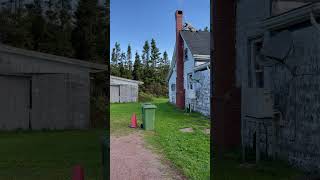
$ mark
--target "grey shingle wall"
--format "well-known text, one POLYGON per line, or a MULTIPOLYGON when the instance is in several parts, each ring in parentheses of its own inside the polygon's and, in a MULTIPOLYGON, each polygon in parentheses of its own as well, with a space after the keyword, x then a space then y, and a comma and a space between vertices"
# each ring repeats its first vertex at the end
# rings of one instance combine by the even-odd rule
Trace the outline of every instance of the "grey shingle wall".
MULTIPOLYGON (((264 126, 258 123, 259 121, 242 117, 242 120, 245 124, 243 131, 244 137, 244 144, 249 147, 253 145, 253 135, 260 126, 261 135, 258 142, 262 152, 266 152, 266 146, 268 146, 267 150, 270 156, 272 151, 275 151, 279 158, 287 160, 293 165, 307 171, 320 171, 320 165, 320 90, 319 92, 320 84, 320 45, 319 47, 320 34, 316 31, 314 27, 308 26, 297 29, 292 29, 293 38, 295 47, 293 54, 289 56, 288 63, 291 67, 297 67, 297 72, 301 74, 305 73, 314 75, 309 75, 292 78, 289 72, 283 66, 279 65, 270 68, 266 68, 267 87, 271 89, 274 95, 277 110, 281 111, 283 118, 275 128, 270 122, 264 126)), ((259 27, 259 21, 268 17, 268 6, 263 7, 261 2, 250 0, 239 1, 237 8, 237 80, 237 86, 247 87, 248 81, 248 69, 247 65, 249 57, 248 40, 256 35, 266 35, 259 27)))
POLYGON ((207 70, 203 71, 199 71, 195 73, 195 77, 200 80, 198 83, 195 83, 196 98, 195 107, 195 111, 199 112, 204 115, 206 116, 210 116, 210 72, 207 70))

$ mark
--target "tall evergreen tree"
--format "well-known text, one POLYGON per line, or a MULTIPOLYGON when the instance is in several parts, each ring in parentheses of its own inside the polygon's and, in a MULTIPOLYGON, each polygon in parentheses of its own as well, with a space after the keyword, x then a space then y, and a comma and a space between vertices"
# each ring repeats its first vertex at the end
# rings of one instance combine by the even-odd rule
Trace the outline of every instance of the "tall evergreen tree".
POLYGON ((120 43, 117 43, 116 41, 115 46, 115 54, 116 64, 118 64, 121 60, 121 50, 120 43))
POLYGON ((150 49, 149 42, 147 41, 145 41, 145 43, 143 47, 142 56, 142 60, 144 65, 145 65, 149 62, 150 58, 150 49))
POLYGON ((131 48, 130 43, 127 48, 127 52, 126 56, 127 60, 128 74, 131 80, 132 76, 132 67, 133 69, 132 65, 133 67, 132 61, 132 57, 131 48))
POLYGON ((43 42, 43 38, 45 33, 46 27, 45 28, 46 24, 44 17, 42 16, 42 12, 43 13, 41 0, 34 0, 33 4, 30 4, 29 8, 29 12, 28 12, 31 18, 31 28, 30 33, 31 31, 33 41, 33 45, 32 49, 35 50, 39 51, 41 47, 40 46, 42 40, 43 42))
POLYGON ((135 60, 134 62, 132 75, 134 80, 136 80, 141 81, 142 79, 143 72, 142 71, 142 66, 139 54, 138 53, 137 51, 135 54, 135 60))
POLYGON ((116 48, 114 48, 112 49, 111 62, 111 70, 110 74, 116 76, 120 76, 118 65, 118 59, 116 53, 116 48))
POLYGON ((169 60, 168 55, 166 51, 164 51, 163 56, 163 64, 165 65, 169 65, 169 60))
POLYGON ((126 56, 128 64, 128 68, 131 72, 132 70, 132 56, 130 43, 127 48, 127 52, 126 56))
POLYGON ((95 38, 96 28, 98 26, 97 21, 98 14, 99 10, 98 9, 97 0, 79 0, 79 1, 76 12, 75 13, 75 27, 72 34, 72 38, 73 46, 75 50, 75 57, 81 59, 89 61, 95 58, 95 53, 96 49, 95 44, 96 36, 95 38))
POLYGON ((47 20, 46 25, 46 30, 44 36, 44 40, 41 44, 41 51, 54 54, 63 56, 72 57, 74 52, 73 51, 71 40, 72 23, 71 0, 49 0, 46 5, 46 9, 45 16, 47 20))
POLYGON ((157 67, 157 66, 159 62, 160 55, 161 53, 160 54, 158 47, 157 49, 156 43, 154 39, 152 39, 151 42, 151 50, 150 63, 153 68, 157 67))
POLYGON ((125 67, 126 55, 124 52, 122 54, 121 52, 119 63, 118 62, 119 66, 119 72, 121 77, 126 78, 127 78, 127 72, 125 67))

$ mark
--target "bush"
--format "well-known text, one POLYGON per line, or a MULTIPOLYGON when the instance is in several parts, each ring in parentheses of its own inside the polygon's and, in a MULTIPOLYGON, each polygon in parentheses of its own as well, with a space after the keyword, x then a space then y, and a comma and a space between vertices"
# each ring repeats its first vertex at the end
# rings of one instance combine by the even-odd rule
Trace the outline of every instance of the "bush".
POLYGON ((108 109, 108 105, 106 102, 106 98, 103 96, 94 96, 90 98, 91 102, 90 104, 91 106, 90 112, 91 120, 91 127, 94 128, 106 128, 108 124, 107 124, 106 120, 108 113, 109 115, 108 109))
POLYGON ((143 92, 139 92, 139 94, 138 98, 139 102, 145 102, 152 101, 153 97, 151 94, 148 94, 143 92))

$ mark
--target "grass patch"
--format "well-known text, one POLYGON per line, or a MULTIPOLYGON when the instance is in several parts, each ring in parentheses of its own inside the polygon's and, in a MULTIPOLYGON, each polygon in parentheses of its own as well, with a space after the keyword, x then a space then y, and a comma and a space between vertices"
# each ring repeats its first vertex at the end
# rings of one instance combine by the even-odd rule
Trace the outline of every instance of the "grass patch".
MULTIPOLYGON (((155 131, 143 131, 148 144, 155 151, 164 155, 165 159, 162 161, 167 162, 169 159, 169 164, 176 168, 189 179, 209 179, 210 173, 210 167, 209 163, 210 155, 210 135, 203 133, 204 129, 210 128, 210 121, 203 116, 197 113, 188 114, 172 105, 168 103, 168 100, 164 98, 153 99, 153 103, 158 107, 156 111, 156 120, 155 131), (184 133, 179 130, 185 128, 192 128, 193 132, 184 133)), ((302 172, 287 165, 287 163, 280 161, 263 161, 258 165, 242 165, 239 151, 224 153, 223 158, 214 157, 215 161, 214 166, 213 179, 226 180, 271 180, 295 180, 304 176, 302 172)), ((141 122, 141 103, 127 103, 125 104, 111 104, 111 132, 114 134, 128 134, 137 130, 128 128, 132 113, 137 113, 139 125, 141 122)))
POLYGON ((168 103, 168 99, 156 99, 154 102, 157 107, 155 133, 148 133, 146 137, 147 141, 164 154, 184 175, 190 179, 209 179, 210 175, 210 135, 203 133, 204 129, 210 128, 210 120, 203 116, 197 113, 188 114, 172 105, 168 103), (192 128, 194 132, 184 133, 179 130, 185 128, 192 128))
POLYGON ((141 118, 141 104, 139 103, 112 103, 110 107, 110 129, 111 135, 116 136, 123 135, 127 135, 135 131, 136 131, 136 129, 132 129, 128 127, 130 125, 131 121, 131 117, 133 113, 136 113, 138 122, 138 125, 142 123, 141 118))
MULTIPOLYGON (((197 113, 187 114, 175 108, 173 105, 169 104, 167 99, 156 98, 153 103, 158 107, 156 111, 156 123, 154 132, 144 132, 147 142, 157 151, 162 153, 166 159, 167 159, 186 176, 192 179, 209 179, 210 171, 209 163, 210 153, 210 142, 209 135, 204 133, 203 130, 210 127, 210 121, 206 118, 197 113), (178 130, 187 127, 193 128, 194 132, 190 133, 183 133, 178 130)), ((138 118, 138 124, 141 124, 141 103, 126 103, 124 104, 112 104, 110 109, 111 115, 111 125, 110 129, 112 135, 124 135, 136 131, 129 128, 128 127, 132 113, 136 113, 138 118)))
POLYGON ((237 179, 238 180, 271 180, 269 179, 278 180, 296 180, 303 176, 302 172, 289 166, 286 162, 280 161, 261 161, 258 165, 252 164, 241 164, 241 157, 239 151, 235 151, 233 152, 229 152, 224 154, 222 158, 216 157, 214 158, 216 162, 214 168, 213 177, 214 179, 229 180, 237 179))
POLYGON ((0 180, 14 179, 25 180, 35 179, 58 180, 70 179, 72 174, 72 167, 77 164, 83 165, 85 172, 85 179, 92 180, 102 179, 102 170, 101 145, 100 140, 101 136, 106 134, 107 132, 103 130, 89 130, 85 131, 67 131, 23 132, 1 132, 0 135, 1 138, 0 143, 0 180))

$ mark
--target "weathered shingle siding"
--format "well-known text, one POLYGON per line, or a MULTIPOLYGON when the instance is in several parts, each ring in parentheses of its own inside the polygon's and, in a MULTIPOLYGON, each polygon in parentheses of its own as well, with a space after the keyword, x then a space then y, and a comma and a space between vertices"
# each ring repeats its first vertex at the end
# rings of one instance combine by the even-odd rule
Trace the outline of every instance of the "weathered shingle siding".
MULTIPOLYGON (((192 110, 200 113, 206 116, 210 116, 210 71, 206 70, 195 72, 194 67, 196 66, 194 57, 188 43, 184 40, 184 48, 188 48, 187 53, 187 60, 184 54, 184 77, 185 99, 185 107, 187 108, 191 107, 192 110), (188 89, 188 75, 192 74, 193 77, 201 80, 198 82, 193 82, 193 89, 196 94, 196 99, 190 99, 189 97, 190 89, 188 89)), ((174 104, 176 103, 176 91, 172 91, 171 86, 172 84, 176 84, 176 67, 172 67, 173 71, 169 79, 169 101, 174 104)), ((192 37, 195 32, 184 32, 186 38, 192 39, 192 37)), ((201 34, 207 36, 208 32, 201 34)), ((199 43, 202 45, 206 45, 206 43, 199 43)), ((174 61, 175 56, 172 60, 174 61)), ((203 39, 200 40, 203 42, 203 39)), ((203 62, 199 64, 203 64, 203 62)), ((201 51, 198 52, 201 53, 201 51)), ((170 65, 173 66, 173 64, 170 65)))
POLYGON ((128 102, 137 102, 138 100, 139 86, 139 82, 135 81, 130 81, 132 80, 117 77, 111 76, 110 81, 110 97, 110 102, 114 103, 121 102, 119 103, 128 102))
POLYGON ((191 106, 192 110, 200 113, 206 116, 210 116, 210 82, 210 72, 207 70, 202 71, 194 72, 195 62, 190 50, 186 42, 185 41, 184 47, 189 49, 187 52, 188 52, 187 59, 189 60, 185 60, 184 73, 184 84, 186 91, 186 96, 185 107, 189 107, 189 103, 191 106), (199 80, 199 82, 193 82, 193 91, 195 91, 196 95, 196 99, 193 100, 188 98, 188 93, 189 95, 190 91, 192 90, 188 89, 188 74, 192 73, 193 78, 199 80))
MULTIPOLYGON (((66 58, 56 56, 52 59, 39 58, 46 55, 42 53, 32 52, 29 54, 24 55, 19 51, 26 51, 17 49, 8 53, 4 51, 0 51, 0 77, 2 77, 1 86, 7 91, 14 87, 19 88, 14 91, 9 92, 8 101, 5 103, 0 103, 2 107, 11 102, 19 103, 15 97, 19 97, 21 100, 20 110, 16 108, 6 114, 2 108, 0 114, 6 116, 5 122, 0 122, 0 130, 27 129, 35 130, 48 129, 83 129, 90 128, 90 86, 89 67, 84 67, 82 62, 76 63, 73 59, 73 63, 69 62, 58 61, 66 58), (16 121, 15 125, 10 126, 4 125, 10 121, 12 122, 16 121), (14 114, 22 114, 23 118, 14 116, 14 114), (24 122, 19 124, 20 120, 24 122)), ((5 97, 6 93, 1 93, 1 98, 5 97)))
MULTIPOLYGON (((319 92, 320 82, 319 72, 320 66, 320 35, 313 26, 308 26, 297 29, 291 29, 295 49, 292 55, 289 56, 287 61, 290 66, 295 67, 296 65, 298 73, 315 73, 316 75, 303 76, 293 78, 286 69, 281 65, 277 65, 269 68, 265 68, 266 87, 271 90, 274 95, 274 101, 277 103, 276 108, 282 112, 283 120, 282 125, 277 128, 273 128, 271 123, 266 123, 265 129, 261 127, 261 135, 259 138, 259 145, 264 153, 268 144, 268 153, 275 151, 278 157, 288 160, 292 164, 307 171, 320 171, 320 110, 320 90, 319 92)), ((270 11, 269 6, 263 6, 263 3, 253 0, 246 0, 237 2, 237 86, 248 87, 248 66, 249 54, 248 43, 251 38, 261 34, 264 38, 268 38, 269 34, 261 30, 258 25, 261 20, 268 17, 270 11)), ((244 145, 253 147, 253 133, 259 129, 258 121, 246 118, 242 116, 242 121, 245 122, 243 131, 244 139, 244 145)), ((269 0, 264 0, 266 5, 270 3, 269 0)))
POLYGON ((195 78, 200 80, 199 82, 195 83, 196 102, 195 107, 195 111, 199 112, 204 115, 206 116, 210 116, 210 74, 210 70, 206 70, 202 71, 199 71, 195 73, 195 78))

